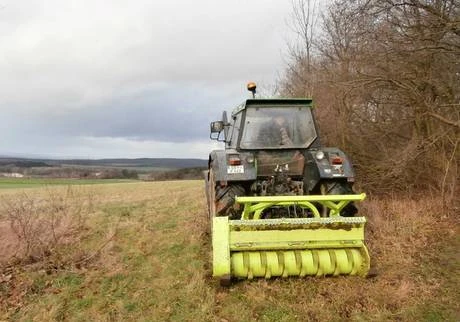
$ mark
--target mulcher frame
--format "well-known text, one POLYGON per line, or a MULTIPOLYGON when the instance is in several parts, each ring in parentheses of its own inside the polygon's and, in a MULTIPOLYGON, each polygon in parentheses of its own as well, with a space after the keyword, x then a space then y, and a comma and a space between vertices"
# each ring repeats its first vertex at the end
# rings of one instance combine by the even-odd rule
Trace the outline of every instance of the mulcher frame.
POLYGON ((260 219, 263 211, 264 210, 273 206, 287 206, 294 205, 311 210, 312 213, 315 218, 320 218, 320 212, 314 203, 319 204, 326 207, 330 210, 329 215, 331 217, 336 217, 340 216, 340 211, 352 201, 360 201, 365 200, 366 196, 365 192, 360 194, 352 195, 311 195, 279 196, 267 196, 245 197, 236 197, 236 203, 243 204, 244 208, 241 219, 260 219))
POLYGON ((351 275, 358 275, 365 276, 369 269, 369 257, 364 242, 364 226, 366 221, 365 217, 340 217, 340 211, 350 202, 363 200, 366 194, 357 195, 286 196, 254 197, 236 197, 236 202, 244 205, 241 220, 231 220, 227 217, 214 217, 212 229, 213 263, 213 276, 223 279, 229 279, 230 277, 249 278, 262 275, 266 277, 276 276, 303 275, 309 275, 309 270, 315 275, 337 275, 345 273, 351 275), (288 206, 293 205, 310 209, 314 217, 309 218, 260 219, 263 210, 275 206, 288 206), (248 268, 248 256, 254 256, 259 251, 261 257, 272 256, 271 266, 278 266, 277 262, 281 257, 284 265, 274 274, 265 271, 253 274, 253 269, 248 268), (324 269, 313 271, 308 267, 301 268, 301 262, 306 262, 306 256, 319 258, 323 257, 330 261, 335 261, 335 269, 330 267, 331 263, 321 264, 324 269), (318 204, 327 207, 329 211, 329 217, 320 217, 320 211, 316 208, 318 204), (238 260, 232 259, 232 254, 243 253, 245 259, 238 260), (354 266, 350 262, 352 256, 360 262, 354 266), (323 254, 328 251, 332 254, 330 258, 323 254), (351 255, 352 249, 361 255, 351 255), (309 250, 313 252, 308 254, 304 252, 309 250), (296 260, 294 256, 303 258, 296 260), (347 267, 340 271, 339 267, 347 267), (272 255, 276 252, 282 255, 272 255))

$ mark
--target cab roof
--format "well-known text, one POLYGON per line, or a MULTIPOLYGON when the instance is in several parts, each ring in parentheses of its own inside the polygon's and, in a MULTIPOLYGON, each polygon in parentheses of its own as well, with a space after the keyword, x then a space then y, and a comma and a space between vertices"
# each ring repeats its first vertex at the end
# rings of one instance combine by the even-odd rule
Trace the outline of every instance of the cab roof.
POLYGON ((258 98, 254 99, 248 99, 244 102, 237 106, 232 112, 232 116, 237 114, 249 106, 256 105, 261 106, 265 105, 270 106, 278 105, 279 106, 287 105, 291 106, 296 105, 302 105, 310 107, 313 107, 312 99, 304 98, 301 99, 297 98, 277 98, 261 99, 258 98))

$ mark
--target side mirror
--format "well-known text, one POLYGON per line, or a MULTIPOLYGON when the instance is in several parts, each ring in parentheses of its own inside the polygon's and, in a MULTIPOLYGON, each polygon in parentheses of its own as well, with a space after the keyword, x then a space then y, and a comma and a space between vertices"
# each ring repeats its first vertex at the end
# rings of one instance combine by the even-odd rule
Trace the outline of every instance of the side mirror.
POLYGON ((224 128, 224 122, 222 121, 214 121, 216 122, 211 122, 210 127, 211 133, 217 133, 221 132, 224 128))
POLYGON ((224 129, 224 123, 225 122, 221 121, 210 122, 210 139, 220 141, 220 134, 224 129))

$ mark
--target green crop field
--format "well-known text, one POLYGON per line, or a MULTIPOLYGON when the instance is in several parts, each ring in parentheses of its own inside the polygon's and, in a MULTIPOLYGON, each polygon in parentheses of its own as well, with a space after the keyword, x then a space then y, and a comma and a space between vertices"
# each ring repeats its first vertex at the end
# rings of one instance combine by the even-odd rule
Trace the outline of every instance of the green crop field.
POLYGON ((242 281, 223 289, 210 275, 210 240, 202 181, 176 181, 172 182, 145 182, 74 186, 71 193, 66 185, 22 190, 13 185, 0 191, 0 239, 0 259, 0 320, 19 321, 309 321, 460 321, 458 259, 459 239, 457 219, 440 213, 435 200, 414 200, 402 198, 372 199, 364 202, 360 211, 370 219, 366 231, 373 266, 378 276, 371 278, 348 277, 304 278, 242 281), (35 207, 45 207, 47 216, 57 213, 64 215, 75 214, 86 219, 80 230, 64 236, 58 245, 39 256, 24 258, 4 246, 20 242, 13 232, 7 233, 12 219, 40 213, 35 207), (17 258, 6 260, 8 254, 17 258))
POLYGON ((24 188, 28 188, 44 186, 59 185, 74 185, 97 184, 114 183, 131 182, 135 182, 134 180, 120 179, 70 179, 66 178, 60 179, 61 178, 56 179, 48 178, 44 179, 38 178, 0 178, 0 189, 24 188))

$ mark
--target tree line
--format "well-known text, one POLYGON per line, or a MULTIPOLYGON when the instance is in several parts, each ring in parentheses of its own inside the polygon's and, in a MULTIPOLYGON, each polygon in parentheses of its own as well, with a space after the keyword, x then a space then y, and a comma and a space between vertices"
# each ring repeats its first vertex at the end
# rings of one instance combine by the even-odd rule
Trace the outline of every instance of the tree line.
POLYGON ((329 1, 327 5, 317 0, 294 0, 290 26, 297 36, 297 41, 289 45, 286 72, 279 82, 280 95, 291 97, 313 96, 317 108, 316 113, 320 127, 323 143, 342 147, 352 158, 365 190, 378 193, 391 191, 430 192, 441 195, 449 206, 458 201, 460 165, 460 2, 456 0, 341 0, 329 1))

